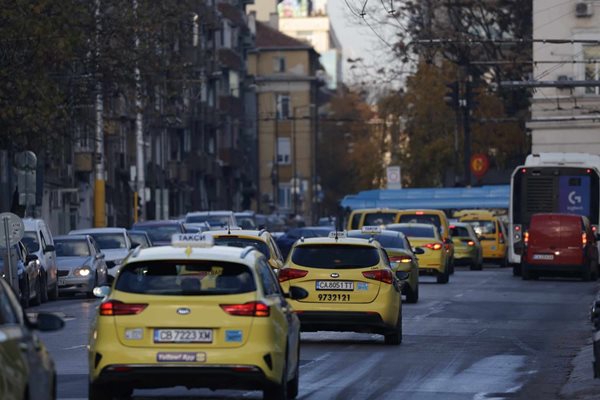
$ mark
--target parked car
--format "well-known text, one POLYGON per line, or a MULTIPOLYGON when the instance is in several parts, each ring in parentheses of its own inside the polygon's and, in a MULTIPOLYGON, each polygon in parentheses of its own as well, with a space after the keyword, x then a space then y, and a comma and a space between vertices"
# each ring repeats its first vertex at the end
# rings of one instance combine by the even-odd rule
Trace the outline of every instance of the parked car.
POLYGON ((150 220, 152 221, 147 221, 135 223, 132 227, 132 230, 141 231, 145 231, 148 235, 154 246, 161 246, 170 245, 172 235, 179 233, 185 233, 186 231, 182 223, 177 220, 150 220))
POLYGON ((56 373, 54 363, 44 345, 34 331, 53 331, 61 329, 64 325, 64 321, 54 314, 38 313, 35 321, 31 321, 24 312, 14 292, 4 279, 0 279, 0 343, 0 354, 2 354, 2 362, 0 366, 0 399, 24 399, 49 400, 57 398, 56 373))
POLYGON ((104 253, 106 265, 108 269, 108 282, 111 283, 119 270, 123 259, 127 256, 132 249, 132 241, 125 228, 118 228, 94 228, 70 231, 68 235, 89 235, 93 237, 101 252, 104 253))
POLYGON ((100 250, 91 236, 87 235, 67 235, 55 237, 55 243, 59 280, 59 291, 62 293, 85 293, 88 297, 93 298, 93 290, 96 286, 100 286, 106 284, 108 280, 108 271, 105 260, 105 256, 100 250))
POLYGON ((142 248, 146 248, 154 246, 150 238, 146 232, 142 230, 129 230, 127 231, 133 243, 135 243, 139 244, 142 248))
MULTIPOLYGON (((36 255, 30 255, 27 250, 26 246, 21 242, 11 247, 11 264, 16 266, 18 281, 18 295, 20 303, 23 308, 27 308, 31 305, 37 305, 41 304, 42 298, 42 291, 46 289, 42 285, 42 274, 41 265, 36 255)), ((2 277, 6 279, 4 266, 8 264, 6 259, 8 255, 5 249, 0 249, 0 271, 2 277)))
POLYGON ((220 230, 225 229, 229 226, 230 227, 234 227, 238 226, 237 220, 233 211, 199 211, 197 212, 191 212, 186 214, 185 221, 186 224, 191 224, 208 222, 210 224, 211 230, 220 230))
POLYGON ((295 228, 289 230, 282 235, 276 238, 276 243, 280 250, 284 259, 286 259, 294 243, 300 238, 325 237, 332 231, 332 227, 312 226, 307 227, 295 228))
POLYGON ((524 247, 521 265, 521 275, 524 280, 529 280, 545 273, 579 273, 583 280, 594 280, 598 278, 598 250, 594 233, 587 217, 571 214, 545 213, 533 214, 528 229, 523 235, 524 247))
POLYGON ((26 246, 29 253, 37 256, 42 268, 42 287, 46 289, 42 291, 42 303, 49 299, 53 300, 58 297, 58 281, 56 261, 56 255, 54 245, 53 237, 46 223, 41 219, 34 219, 28 218, 23 220, 25 231, 22 241, 26 246))

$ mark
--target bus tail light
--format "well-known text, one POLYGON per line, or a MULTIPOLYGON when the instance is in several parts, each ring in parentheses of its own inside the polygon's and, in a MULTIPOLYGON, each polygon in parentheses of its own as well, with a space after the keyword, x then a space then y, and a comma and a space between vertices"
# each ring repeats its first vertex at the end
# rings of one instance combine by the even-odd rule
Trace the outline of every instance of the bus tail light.
POLYGON ((392 284, 393 282, 393 277, 392 273, 390 269, 382 269, 378 270, 366 271, 362 272, 362 273, 365 278, 379 281, 385 283, 392 284))
POLYGON ((522 226, 520 225, 514 225, 513 228, 513 238, 515 243, 519 242, 521 241, 523 236, 522 233, 522 226))

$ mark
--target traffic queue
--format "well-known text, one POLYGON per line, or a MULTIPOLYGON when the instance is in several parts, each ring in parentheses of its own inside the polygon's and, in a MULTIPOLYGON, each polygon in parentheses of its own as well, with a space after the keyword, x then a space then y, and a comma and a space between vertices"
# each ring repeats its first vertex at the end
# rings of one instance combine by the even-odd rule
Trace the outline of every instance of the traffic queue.
MULTIPOLYGON (((156 221, 137 224, 134 229, 108 228, 80 230, 54 238, 51 250, 57 252, 56 286, 62 295, 81 293, 102 298, 91 325, 89 340, 89 399, 129 398, 135 389, 181 386, 192 388, 262 390, 266 399, 294 399, 299 391, 300 332, 343 331, 380 334, 385 345, 401 345, 403 333, 402 304, 419 302, 419 275, 434 275, 438 284, 449 284, 455 265, 467 265, 472 270, 482 270, 484 261, 495 261, 501 268, 507 264, 499 254, 506 251, 503 221, 487 211, 469 210, 455 214, 452 219, 439 210, 397 210, 375 209, 353 211, 343 232, 331 227, 303 227, 279 235, 253 226, 239 228, 232 213, 193 213, 186 226, 185 221, 156 221), (285 245, 287 256, 281 254, 279 242, 285 245)), ((551 268, 554 261, 564 261, 559 271, 580 272, 585 280, 597 279, 598 247, 593 227, 582 217, 536 214, 530 232, 525 232, 523 279, 531 279, 551 268), (581 255, 564 258, 547 253, 548 225, 566 226, 562 233, 573 236, 571 247, 581 245, 581 255)), ((16 310, 15 317, 29 330, 56 330, 65 325, 59 318, 39 314, 33 323, 9 292, 3 298, 4 282, 0 298, 16 310)), ((42 345, 40 350, 48 398, 56 391, 54 367, 42 345)), ((18 390, 26 390, 36 368, 31 368, 18 390)), ((35 296, 41 296, 39 279, 35 296)))

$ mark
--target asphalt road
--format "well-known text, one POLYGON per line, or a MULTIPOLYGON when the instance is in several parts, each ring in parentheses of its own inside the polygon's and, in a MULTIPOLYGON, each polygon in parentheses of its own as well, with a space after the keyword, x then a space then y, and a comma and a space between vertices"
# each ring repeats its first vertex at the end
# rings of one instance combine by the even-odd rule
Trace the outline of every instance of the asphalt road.
MULTIPOLYGON (((385 346, 379 335, 326 332, 302 334, 300 392, 299 399, 442 399, 556 399, 571 370, 571 361, 590 336, 590 326, 587 320, 589 307, 598 287, 597 283, 582 282, 577 279, 542 279, 538 281, 526 281, 513 277, 510 270, 491 266, 483 271, 472 271, 459 267, 447 285, 436 284, 432 277, 422 277, 419 304, 403 304, 404 340, 400 346, 385 346)), ((87 399, 87 369, 86 348, 90 317, 98 301, 81 298, 63 299, 30 309, 62 313, 67 322, 65 330, 41 335, 53 355, 59 376, 59 399, 87 399)), ((157 398, 200 399, 261 398, 261 392, 210 391, 176 388, 156 391, 135 391, 135 399, 157 398)))

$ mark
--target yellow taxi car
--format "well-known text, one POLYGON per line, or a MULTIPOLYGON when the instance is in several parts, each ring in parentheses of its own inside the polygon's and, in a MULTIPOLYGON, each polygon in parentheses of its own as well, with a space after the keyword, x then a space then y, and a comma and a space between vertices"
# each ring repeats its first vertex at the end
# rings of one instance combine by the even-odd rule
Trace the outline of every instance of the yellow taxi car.
POLYGON ((506 234, 504 225, 500 219, 492 213, 488 211, 473 211, 461 217, 459 221, 471 224, 479 237, 482 248, 484 261, 492 262, 504 267, 507 265, 507 249, 506 234))
POLYGON ((455 248, 454 265, 468 265, 471 270, 482 270, 483 266, 483 257, 481 245, 477 236, 471 225, 467 223, 459 223, 461 222, 450 225, 450 232, 455 248))
POLYGON ((408 276, 402 288, 402 294, 406 296, 406 303, 414 303, 418 302, 419 296, 419 268, 416 254, 424 254, 423 250, 419 248, 413 250, 404 234, 400 232, 388 230, 383 230, 377 226, 363 226, 361 230, 352 230, 347 232, 348 238, 376 239, 385 250, 389 258, 393 272, 400 271, 406 272, 408 276))
POLYGON ((95 289, 96 296, 104 296, 92 325, 89 349, 89 400, 131 396, 133 388, 151 388, 175 386, 263 390, 265 398, 280 399, 294 398, 298 391, 299 367, 299 322, 285 298, 301 299, 307 292, 294 286, 288 295, 284 294, 264 256, 252 246, 242 249, 212 245, 212 237, 199 234, 177 234, 170 246, 139 249, 126 258, 111 288, 106 286, 95 289))
POLYGON ((270 233, 266 229, 258 230, 246 230, 230 228, 226 230, 210 231, 205 233, 213 235, 215 245, 221 246, 242 247, 252 246, 257 248, 267 259, 267 261, 272 268, 277 271, 283 267, 283 257, 275 241, 270 233))
POLYGON ((445 284, 449 282, 450 270, 450 261, 449 254, 444 248, 444 243, 441 238, 439 230, 432 224, 416 223, 403 223, 399 224, 393 224, 387 225, 386 229, 403 233, 408 239, 410 243, 413 247, 422 249, 424 253, 418 256, 419 272, 423 274, 431 274, 436 275, 437 283, 445 284))
POLYGON ((306 331, 328 330, 337 331, 371 332, 384 335, 385 343, 391 345, 401 344, 402 338, 402 318, 401 285, 399 278, 405 279, 407 274, 400 271, 394 276, 388 257, 378 241, 372 240, 349 238, 342 232, 333 231, 328 238, 311 238, 297 241, 293 247, 283 269, 281 269, 278 276, 282 286, 286 291, 292 284, 308 291, 308 297, 290 302, 301 321, 301 330, 306 331))
POLYGON ((384 208, 374 208, 370 209, 361 209, 353 210, 348 218, 347 227, 347 231, 360 229, 364 226, 383 226, 388 224, 397 222, 397 217, 400 210, 384 208))

